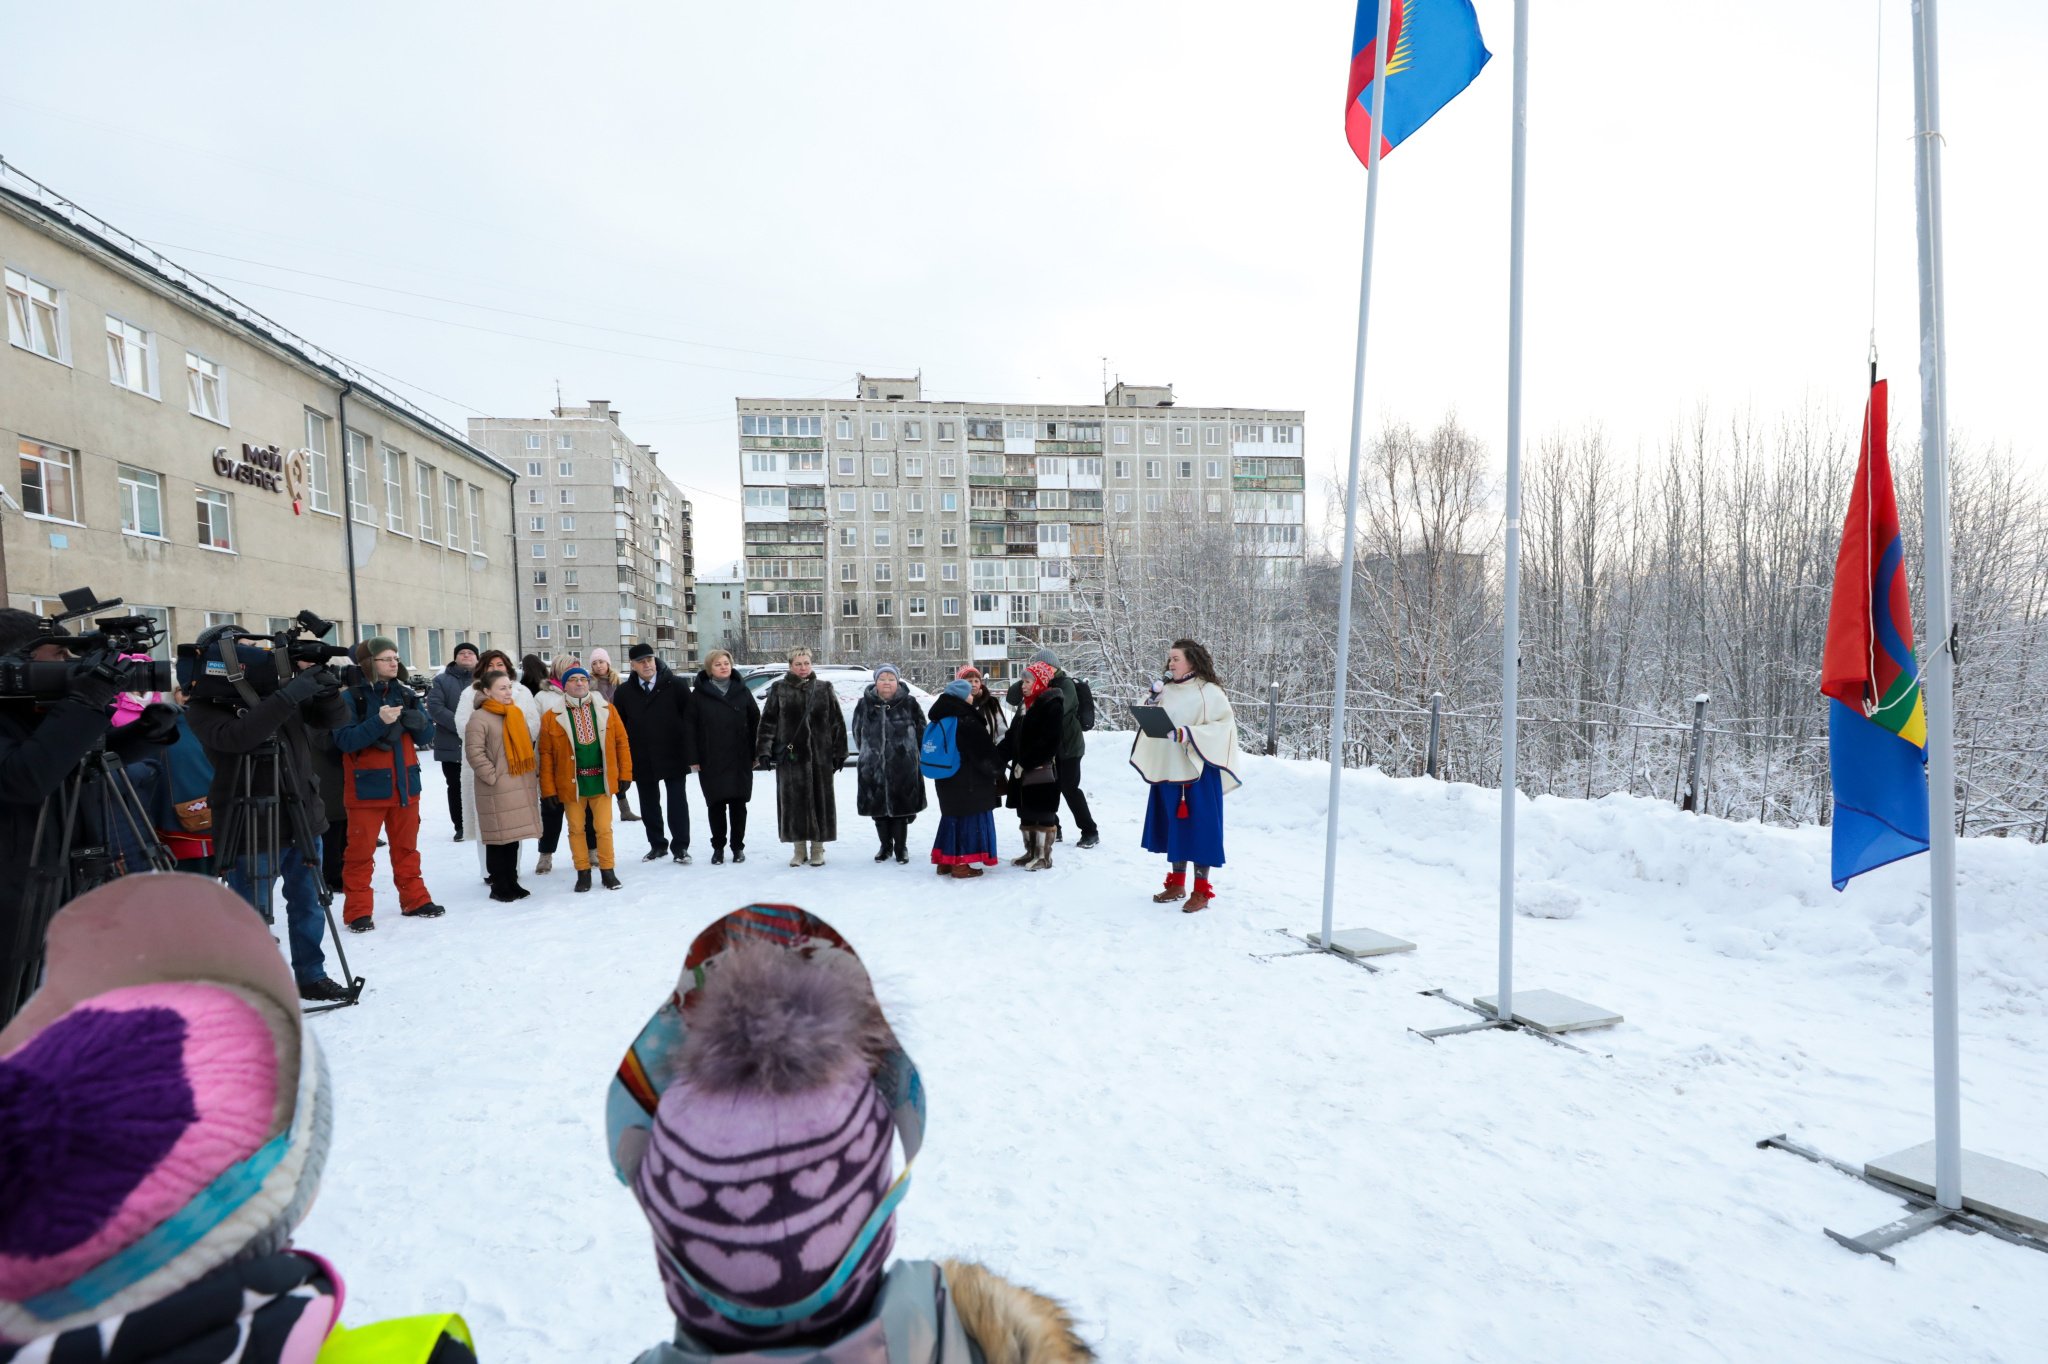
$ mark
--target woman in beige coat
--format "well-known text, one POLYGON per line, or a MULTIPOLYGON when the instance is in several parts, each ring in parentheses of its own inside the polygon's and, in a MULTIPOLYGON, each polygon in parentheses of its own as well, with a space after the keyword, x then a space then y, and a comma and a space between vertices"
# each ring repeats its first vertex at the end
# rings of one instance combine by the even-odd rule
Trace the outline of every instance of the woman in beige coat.
POLYGON ((464 733, 465 758, 476 777, 476 827, 485 850, 492 900, 506 902, 524 899, 530 892, 518 884, 519 842, 541 837, 538 766, 534 738, 526 714, 517 702, 512 678, 504 671, 493 671, 480 678, 475 687, 479 694, 464 733))

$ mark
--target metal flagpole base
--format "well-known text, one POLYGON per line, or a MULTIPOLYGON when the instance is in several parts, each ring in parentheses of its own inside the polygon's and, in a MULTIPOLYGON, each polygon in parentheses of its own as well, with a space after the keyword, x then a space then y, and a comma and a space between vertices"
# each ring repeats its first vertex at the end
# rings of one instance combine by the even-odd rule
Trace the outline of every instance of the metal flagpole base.
MULTIPOLYGON (((1542 1033, 1553 1035, 1615 1025, 1623 1021, 1621 1015, 1555 991, 1539 990, 1514 990, 1512 1015, 1515 1022, 1542 1033)), ((1498 1014, 1496 996, 1475 997, 1474 1003, 1486 1012, 1498 1014)))
MULTIPOLYGON (((1438 988, 1420 992, 1443 1001, 1480 1017, 1479 1022, 1437 1029, 1409 1029, 1432 1043, 1440 1038, 1490 1030, 1500 1030, 1525 1032, 1558 1046, 1584 1054, 1585 1050, 1565 1040, 1554 1031, 1545 1029, 1525 1019, 1521 1008, 1522 992, 1516 992, 1516 1007, 1512 1019, 1500 1019, 1493 1008, 1467 1003, 1438 988)), ((1613 1015, 1613 1021, 1619 1021, 1619 1015, 1613 1015)), ((1528 992, 1532 994, 1541 994, 1549 992, 1528 992)))
MULTIPOLYGON (((1416 943, 1370 929, 1355 928, 1333 931, 1328 950, 1334 953, 1354 960, 1416 950, 1416 943)), ((1310 946, 1319 950, 1323 948, 1321 933, 1311 932, 1304 936, 1310 946)))
POLYGON ((1849 1236, 1824 1227, 1824 1234, 1845 1248, 1895 1264, 1887 1249, 1934 1227, 1949 1226, 1969 1234, 1981 1232, 2016 1245, 2048 1253, 2048 1223, 2039 1220, 2048 1208, 2031 1200, 2048 1188, 2048 1175, 1964 1151, 1965 1193, 1963 1210, 1942 1208, 1933 1201, 1932 1142, 1859 1167, 1790 1141, 1783 1133, 1756 1142, 1759 1149, 1778 1149, 1831 1168, 1905 1201, 1914 1211, 1859 1236, 1849 1236), (1919 1181, 1916 1171, 1923 1167, 1929 1178, 1919 1181), (2020 1204, 1993 1209, 1991 1202, 2020 1204))

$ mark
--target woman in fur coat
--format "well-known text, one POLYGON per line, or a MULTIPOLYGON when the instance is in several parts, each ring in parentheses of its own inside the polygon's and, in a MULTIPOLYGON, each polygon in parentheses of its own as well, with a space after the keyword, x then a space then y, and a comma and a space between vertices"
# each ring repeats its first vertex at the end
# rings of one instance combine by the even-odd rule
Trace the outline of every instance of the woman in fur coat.
POLYGON ((675 1334, 640 1357, 639 1364, 694 1364, 800 1358, 824 1364, 1087 1364, 1095 1358, 1062 1305, 969 1262, 891 1261, 896 1221, 924 1135, 924 1083, 877 1003, 867 971, 844 937, 817 916, 787 906, 737 910, 698 934, 684 960, 678 985, 635 1040, 615 1075, 605 1106, 613 1169, 648 1219, 675 1334))
POLYGON ((1023 709, 1004 736, 1000 751, 1011 767, 1008 804, 1018 811, 1026 851, 1012 863, 1035 870, 1050 868, 1059 807, 1058 756, 1063 724, 1063 697, 1053 685, 1054 667, 1041 661, 1028 664, 1021 691, 1023 709))
POLYGON ((907 828, 927 802, 919 755, 927 719, 892 663, 876 667, 874 680, 856 705, 851 729, 858 742, 857 798, 859 814, 873 818, 879 839, 878 863, 893 855, 898 864, 907 863, 907 828))
MULTIPOLYGON (((461 796, 463 811, 463 825, 467 839, 476 843, 479 873, 489 883, 491 876, 486 843, 474 832, 480 827, 477 822, 476 770, 465 760, 461 777, 461 796)), ((542 709, 534 695, 521 681, 513 680, 513 702, 525 717, 530 738, 537 740, 542 709)), ((515 679, 519 675, 506 651, 494 648, 482 652, 474 675, 479 678, 493 671, 503 671, 515 679)), ((459 733, 467 735, 469 722, 481 697, 474 686, 464 688, 455 710, 456 727, 459 733)))
POLYGON ((848 754, 848 735, 844 715, 832 686, 814 675, 811 652, 800 648, 789 654, 789 671, 769 687, 761 714, 756 761, 777 773, 778 838, 795 846, 790 865, 825 865, 824 843, 836 841, 836 801, 833 783, 848 754))
POLYGON ((1194 866, 1194 890, 1182 912, 1199 912, 1214 900, 1210 871, 1224 863, 1224 795, 1239 786, 1237 732, 1233 709, 1219 682, 1208 649, 1189 638, 1172 644, 1163 678, 1152 683, 1154 703, 1165 709, 1175 728, 1170 737, 1156 738, 1137 734, 1129 762, 1151 786, 1143 835, 1145 850, 1166 855, 1170 866, 1163 890, 1153 897, 1158 904, 1179 901, 1186 895, 1188 866, 1194 866))

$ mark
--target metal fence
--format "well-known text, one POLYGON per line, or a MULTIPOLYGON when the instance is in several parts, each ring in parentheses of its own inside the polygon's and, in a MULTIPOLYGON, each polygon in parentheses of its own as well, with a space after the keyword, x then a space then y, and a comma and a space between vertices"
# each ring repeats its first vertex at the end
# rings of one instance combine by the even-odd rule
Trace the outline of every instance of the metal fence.
MULTIPOLYGON (((1582 713, 1558 714, 1535 701, 1519 715, 1518 787, 1528 793, 1592 799, 1616 792, 1661 799, 1716 817, 1780 825, 1829 824, 1833 806, 1825 726, 1817 716, 1813 733, 1789 733, 1711 717, 1711 700, 1702 694, 1680 714, 1662 716, 1576 702, 1556 707, 1582 713)), ((1455 709, 1438 694, 1427 707, 1347 703, 1346 767, 1371 767, 1395 775, 1429 775, 1498 789, 1501 771, 1501 715, 1498 708, 1455 709)), ((1987 744, 1971 724, 1958 745, 1958 833, 2048 841, 2048 748, 1987 744)), ((1283 700, 1277 683, 1262 695, 1232 693, 1244 746, 1273 755, 1328 760, 1330 704, 1283 700)))

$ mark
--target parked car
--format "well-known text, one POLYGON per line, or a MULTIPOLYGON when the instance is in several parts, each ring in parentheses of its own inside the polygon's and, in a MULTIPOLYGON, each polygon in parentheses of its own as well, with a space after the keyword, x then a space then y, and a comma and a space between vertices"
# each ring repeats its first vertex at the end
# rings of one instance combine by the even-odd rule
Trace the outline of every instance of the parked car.
MULTIPOLYGON (((858 754, 858 741, 852 730, 852 717, 855 706, 873 680, 872 670, 842 665, 819 665, 814 668, 815 675, 832 686, 848 726, 849 740, 848 762, 856 761, 858 754)), ((758 669, 736 670, 758 700, 764 699, 767 689, 787 672, 786 665, 770 665, 758 669)), ((906 681, 905 685, 922 710, 928 712, 936 696, 906 681)))

